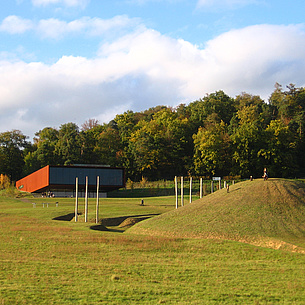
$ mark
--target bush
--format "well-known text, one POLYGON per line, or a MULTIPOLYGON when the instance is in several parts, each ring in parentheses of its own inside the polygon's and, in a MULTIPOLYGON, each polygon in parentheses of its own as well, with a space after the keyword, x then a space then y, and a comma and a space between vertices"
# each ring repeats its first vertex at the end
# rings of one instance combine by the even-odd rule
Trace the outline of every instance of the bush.
POLYGON ((0 177, 0 190, 3 190, 8 188, 12 185, 11 184, 9 177, 6 175, 1 174, 0 177))
POLYGON ((8 176, 6 175, 1 174, 0 177, 0 194, 1 196, 19 198, 28 197, 32 197, 32 195, 31 193, 23 192, 19 191, 10 180, 8 176))

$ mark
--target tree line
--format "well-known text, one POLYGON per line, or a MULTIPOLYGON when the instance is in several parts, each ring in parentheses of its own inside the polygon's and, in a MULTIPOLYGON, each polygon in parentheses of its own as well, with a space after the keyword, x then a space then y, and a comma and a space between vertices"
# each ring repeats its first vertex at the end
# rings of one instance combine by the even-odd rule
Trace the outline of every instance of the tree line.
POLYGON ((32 144, 21 131, 16 130, 0 133, 0 173, 8 176, 14 181, 47 165, 96 164, 102 164, 126 168, 126 178, 136 181, 144 177, 150 180, 171 179, 176 175, 221 176, 261 177, 264 166, 268 168, 269 175, 275 177, 305 177, 305 141, 304 137, 305 109, 305 88, 298 88, 292 84, 284 89, 277 83, 267 103, 258 96, 244 93, 233 98, 221 91, 209 94, 187 105, 181 104, 175 108, 164 106, 157 106, 141 112, 128 111, 118 115, 107 124, 102 124, 91 118, 80 127, 73 123, 62 124, 58 129, 47 127, 37 132, 32 144))

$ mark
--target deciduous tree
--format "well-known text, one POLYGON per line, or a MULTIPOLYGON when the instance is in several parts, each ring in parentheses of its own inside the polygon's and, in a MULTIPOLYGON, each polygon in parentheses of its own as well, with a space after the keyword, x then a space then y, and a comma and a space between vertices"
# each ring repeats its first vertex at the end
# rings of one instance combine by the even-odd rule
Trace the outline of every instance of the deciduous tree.
POLYGON ((5 174, 12 180, 14 181, 22 177, 24 165, 24 149, 29 146, 29 142, 27 142, 27 138, 21 131, 17 130, 13 130, 1 133, 0 134, 0 173, 5 174))
POLYGON ((209 119, 206 123, 204 127, 199 128, 198 133, 193 136, 194 140, 194 163, 196 174, 209 176, 218 175, 218 176, 229 175, 232 169, 232 162, 231 141, 228 133, 226 124, 222 121, 219 124, 215 117, 209 119))

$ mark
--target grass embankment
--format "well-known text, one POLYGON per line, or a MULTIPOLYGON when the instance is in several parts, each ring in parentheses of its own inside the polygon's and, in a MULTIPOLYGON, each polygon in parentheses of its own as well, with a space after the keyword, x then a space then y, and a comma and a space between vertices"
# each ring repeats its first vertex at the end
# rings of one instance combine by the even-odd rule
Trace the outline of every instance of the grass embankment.
MULTIPOLYGON (((94 223, 54 220, 55 218, 69 215, 74 212, 74 199, 30 199, 26 202, 0 197, 0 305, 22 304, 174 304, 305 304, 305 254, 269 249, 232 241, 205 239, 184 239, 162 236, 148 236, 116 232, 116 227, 108 227, 112 231, 98 231, 89 229, 94 223), (49 207, 43 208, 42 202, 50 202, 49 207), (36 208, 31 205, 35 200, 36 208), (59 206, 54 205, 58 200, 59 206)), ((119 218, 123 216, 157 214, 174 209, 174 197, 164 197, 162 198, 146 198, 144 206, 140 206, 139 199, 101 199, 100 217, 105 218, 119 218)), ((89 199, 89 220, 94 221, 95 200, 89 199)), ((80 198, 80 212, 84 207, 83 202, 80 198)), ((220 196, 221 192, 206 197, 220 196)), ((150 219, 142 223, 153 223, 150 219)))
POLYGON ((287 247, 296 251, 304 251, 305 245, 305 184, 299 181, 279 179, 270 179, 266 181, 260 179, 231 185, 229 194, 225 189, 220 190, 193 203, 139 224, 129 230, 133 233, 141 233, 174 237, 228 239, 276 248, 287 247))

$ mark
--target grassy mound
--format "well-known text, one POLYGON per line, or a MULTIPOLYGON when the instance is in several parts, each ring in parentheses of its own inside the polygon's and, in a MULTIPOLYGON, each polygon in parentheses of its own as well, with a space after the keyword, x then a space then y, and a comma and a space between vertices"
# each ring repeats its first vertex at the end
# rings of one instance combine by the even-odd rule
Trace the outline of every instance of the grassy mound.
POLYGON ((267 181, 259 180, 242 182, 231 186, 229 193, 224 189, 218 191, 188 205, 137 224, 127 231, 132 233, 186 238, 208 238, 232 240, 274 248, 287 248, 291 250, 305 253, 305 183, 300 181, 280 179, 271 179, 267 181))

